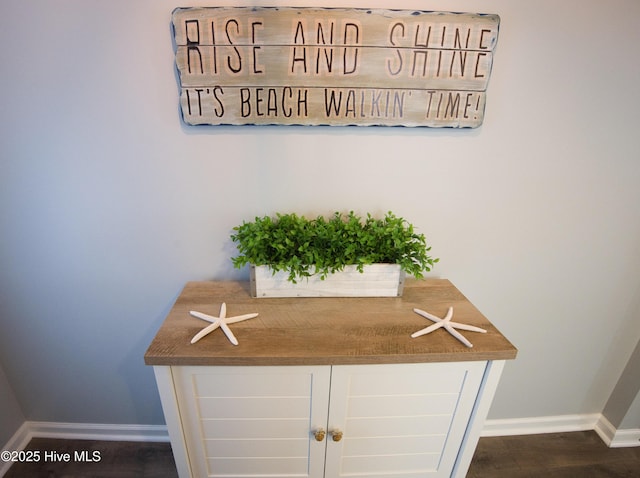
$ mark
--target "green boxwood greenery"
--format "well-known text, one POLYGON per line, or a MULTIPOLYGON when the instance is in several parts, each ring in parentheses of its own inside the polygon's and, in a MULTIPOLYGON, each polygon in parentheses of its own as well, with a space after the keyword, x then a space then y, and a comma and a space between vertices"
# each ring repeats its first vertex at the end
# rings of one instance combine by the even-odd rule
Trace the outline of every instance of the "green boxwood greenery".
POLYGON ((278 214, 274 217, 257 217, 251 222, 245 222, 235 227, 231 239, 236 243, 239 255, 231 259, 235 267, 240 268, 248 264, 269 266, 273 271, 287 271, 291 282, 296 283, 297 279, 317 274, 323 279, 329 274, 343 269, 345 265, 355 265, 361 273, 364 265, 376 263, 398 263, 405 272, 417 278, 422 278, 425 271, 429 271, 439 259, 428 256, 430 249, 426 244, 425 235, 414 232, 414 227, 404 219, 389 212, 381 219, 375 219, 369 214, 363 219, 352 211, 347 214, 337 212, 327 219, 321 215, 312 220, 295 214, 278 214))

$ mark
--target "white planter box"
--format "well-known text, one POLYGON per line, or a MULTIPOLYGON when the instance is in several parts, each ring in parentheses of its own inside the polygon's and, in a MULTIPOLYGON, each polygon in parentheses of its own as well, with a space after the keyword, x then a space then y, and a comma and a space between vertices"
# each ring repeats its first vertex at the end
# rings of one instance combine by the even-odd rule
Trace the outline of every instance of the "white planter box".
POLYGON ((398 264, 372 264, 364 267, 364 272, 360 273, 355 266, 346 266, 343 271, 330 275, 323 280, 317 275, 306 278, 297 279, 297 284, 287 281, 288 273, 284 271, 279 271, 274 274, 268 266, 250 266, 250 275, 251 293, 253 297, 261 298, 290 297, 398 297, 402 295, 405 275, 398 264))

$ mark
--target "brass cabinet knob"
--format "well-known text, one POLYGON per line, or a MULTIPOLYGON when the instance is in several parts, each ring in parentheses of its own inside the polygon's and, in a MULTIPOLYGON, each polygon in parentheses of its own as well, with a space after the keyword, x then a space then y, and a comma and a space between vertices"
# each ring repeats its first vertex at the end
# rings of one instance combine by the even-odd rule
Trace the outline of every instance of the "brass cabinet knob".
POLYGON ((324 429, 320 428, 314 432, 314 436, 316 440, 316 441, 320 442, 324 440, 325 436, 325 432, 324 429))
POLYGON ((339 430, 335 430, 331 432, 332 438, 334 442, 339 442, 343 437, 343 432, 339 430))

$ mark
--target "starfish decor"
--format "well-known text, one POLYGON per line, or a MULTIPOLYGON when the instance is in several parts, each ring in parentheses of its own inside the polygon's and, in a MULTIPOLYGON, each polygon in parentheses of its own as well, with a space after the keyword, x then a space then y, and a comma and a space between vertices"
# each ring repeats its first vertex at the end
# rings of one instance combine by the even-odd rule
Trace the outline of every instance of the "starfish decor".
POLYGON ((449 307, 448 311, 445 317, 442 319, 420 309, 414 308, 414 312, 434 322, 435 323, 412 334, 411 337, 414 338, 427 334, 439 328, 443 327, 452 335, 469 348, 474 346, 461 334, 455 329, 459 329, 463 330, 484 333, 488 332, 484 329, 469 325, 454 322, 450 321, 453 316, 453 307, 449 307))
POLYGON ((222 303, 220 310, 219 317, 212 316, 195 311, 190 311, 190 315, 206 321, 211 322, 212 323, 203 329, 192 338, 191 344, 194 344, 217 328, 220 327, 229 340, 234 345, 238 345, 238 341, 228 326, 228 324, 234 323, 254 318, 259 315, 257 313, 253 313, 231 317, 226 317, 226 303, 222 303))

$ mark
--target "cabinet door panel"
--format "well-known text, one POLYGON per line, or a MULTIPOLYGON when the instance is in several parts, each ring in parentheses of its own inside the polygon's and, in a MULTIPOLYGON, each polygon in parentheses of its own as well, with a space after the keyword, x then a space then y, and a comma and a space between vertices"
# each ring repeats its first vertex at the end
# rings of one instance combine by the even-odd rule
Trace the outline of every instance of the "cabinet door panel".
POLYGON ((332 374, 328 429, 341 429, 344 438, 339 442, 327 441, 326 475, 333 478, 357 475, 361 478, 389 478, 450 477, 486 366, 486 362, 456 362, 458 363, 333 366, 332 374))
POLYGON ((205 419, 258 419, 266 417, 271 419, 302 418, 308 417, 310 396, 302 397, 262 397, 199 397, 200 418, 205 419))
POLYGON ((316 442, 311 430, 326 426, 329 390, 330 367, 204 367, 174 367, 174 377, 193 476, 198 477, 236 478, 272 476, 322 478, 324 469, 325 442, 316 442))
POLYGON ((352 418, 378 417, 380 416, 403 417, 423 416, 430 411, 437 410, 439 414, 451 414, 455 409, 459 395, 456 393, 442 393, 438 394, 430 394, 428 400, 430 405, 425 410, 425 395, 396 395, 366 396, 350 397, 348 405, 348 409, 352 418))
POLYGON ((394 417, 390 416, 386 417, 348 418, 345 420, 340 420, 336 417, 334 420, 330 420, 330 426, 341 429, 346 435, 347 427, 349 432, 344 439, 349 439, 377 437, 421 436, 426 434, 433 435, 446 435, 449 430, 451 422, 451 415, 439 414, 437 415, 429 415, 406 417, 394 417), (340 424, 345 422, 345 426, 340 424))
POLYGON ((392 436, 386 437, 382 436, 356 439, 350 438, 344 438, 343 452, 346 456, 391 455, 416 454, 423 453, 439 453, 442 449, 447 435, 413 435, 411 436, 392 436))
MULTIPOLYGON (((201 420, 202 434, 209 439, 283 439, 294 437, 306 436, 309 431, 309 417, 283 420, 279 419, 275 420, 271 419, 231 420, 201 420)), ((320 424, 324 428, 325 424, 320 424)))
POLYGON ((373 456, 369 455, 359 456, 347 456, 342 460, 341 469, 341 476, 357 475, 358 476, 387 476, 396 477, 408 475, 412 477, 429 476, 424 473, 429 473, 437 469, 440 458, 440 453, 423 453, 419 454, 408 454, 386 455, 373 456))
POLYGON ((247 456, 258 458, 264 458, 294 456, 305 456, 308 450, 308 441, 305 439, 260 439, 256 440, 246 439, 225 439, 207 439, 205 443, 207 456, 222 456, 232 458, 243 458, 247 456))
MULTIPOLYGON (((439 368, 449 369, 457 367, 460 362, 454 363, 409 364, 371 365, 361 369, 357 374, 353 374, 349 380, 349 397, 384 395, 386 390, 393 395, 398 394, 400 390, 404 395, 420 395, 436 393, 459 393, 460 387, 460 378, 459 374, 438 373, 439 368), (417 371, 424 368, 434 370, 430 375, 420 375, 416 380, 408 379, 404 373, 394 373, 393 369, 400 371, 417 371), (372 389, 372 382, 376 385, 372 389), (389 371, 385 374, 385 368, 389 371)), ((353 366, 335 366, 334 370, 344 367, 355 367, 353 366)))
POLYGON ((285 373, 263 373, 253 374, 251 381, 239 375, 218 373, 215 380, 210 380, 208 374, 194 375, 193 382, 199 397, 275 397, 282 396, 291 397, 308 395, 309 391, 307 382, 302 380, 291 380, 289 375, 285 373))
POLYGON ((215 474, 206 475, 216 477, 220 476, 225 477, 267 477, 271 478, 278 477, 307 477, 307 467, 308 463, 305 457, 285 457, 263 458, 244 458, 209 458, 207 464, 209 469, 215 470, 215 474))

